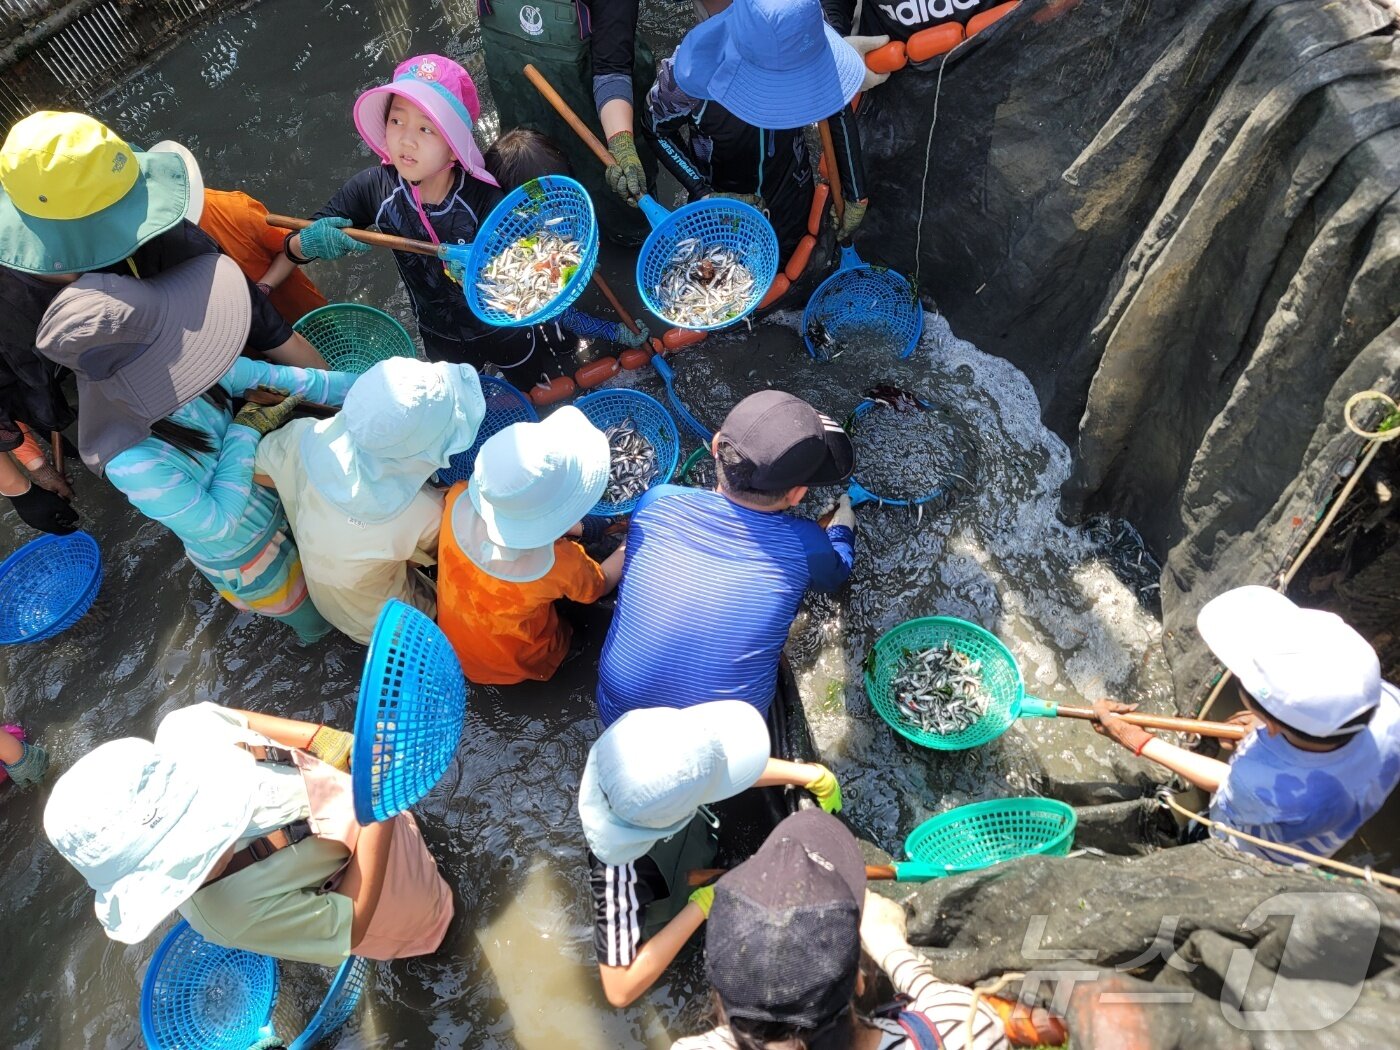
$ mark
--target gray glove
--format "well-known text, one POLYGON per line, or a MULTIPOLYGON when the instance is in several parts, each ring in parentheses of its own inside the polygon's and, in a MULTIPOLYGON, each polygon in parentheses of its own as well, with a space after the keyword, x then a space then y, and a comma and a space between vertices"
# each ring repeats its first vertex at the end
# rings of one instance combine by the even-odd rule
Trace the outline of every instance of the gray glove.
POLYGON ((21 743, 22 753, 20 759, 12 764, 0 763, 17 786, 25 787, 40 783, 47 771, 50 759, 46 751, 37 745, 21 743))
POLYGON ((854 532, 856 522, 855 513, 850 500, 849 494, 843 493, 837 503, 828 527, 843 526, 854 532))

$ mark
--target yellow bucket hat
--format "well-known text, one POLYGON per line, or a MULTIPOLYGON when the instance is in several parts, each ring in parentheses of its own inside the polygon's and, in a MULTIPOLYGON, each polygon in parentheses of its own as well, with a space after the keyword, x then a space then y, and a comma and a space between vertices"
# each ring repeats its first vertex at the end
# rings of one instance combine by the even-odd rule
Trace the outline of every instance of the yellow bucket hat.
POLYGON ((35 274, 86 272, 120 262, 146 241, 170 229, 183 219, 189 195, 188 175, 179 155, 138 152, 100 121, 81 113, 42 111, 15 123, 0 150, 0 265, 35 274))

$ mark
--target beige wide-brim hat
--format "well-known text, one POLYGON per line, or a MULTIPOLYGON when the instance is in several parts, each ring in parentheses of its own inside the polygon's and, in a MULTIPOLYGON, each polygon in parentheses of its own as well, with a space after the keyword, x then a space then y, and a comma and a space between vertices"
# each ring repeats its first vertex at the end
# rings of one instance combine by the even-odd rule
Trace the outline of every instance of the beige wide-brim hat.
POLYGON ((84 463, 100 475, 110 459, 148 437, 151 425, 204 393, 228 371, 245 347, 252 322, 249 284, 236 263, 225 255, 201 255, 146 279, 101 273, 85 275, 61 291, 46 311, 37 333, 36 346, 45 357, 75 372, 79 401, 79 445, 84 463))

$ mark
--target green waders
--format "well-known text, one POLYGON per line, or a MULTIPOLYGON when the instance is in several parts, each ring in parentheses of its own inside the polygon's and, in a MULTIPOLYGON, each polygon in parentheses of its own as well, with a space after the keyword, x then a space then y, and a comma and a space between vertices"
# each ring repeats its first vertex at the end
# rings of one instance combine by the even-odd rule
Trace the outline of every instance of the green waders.
POLYGON ((692 891, 687 882, 688 872, 712 867, 718 851, 718 819, 706 807, 701 807, 696 816, 682 832, 655 845, 648 853, 660 870, 670 890, 669 895, 647 906, 642 939, 643 943, 657 933, 686 906, 692 891))
MULTIPOLYGON (((590 193, 603 231, 617 243, 639 246, 651 230, 640 210, 622 201, 606 184, 603 165, 526 79, 522 67, 532 63, 586 123, 600 132, 592 91, 592 70, 588 39, 580 38, 580 23, 574 0, 491 0, 491 13, 480 16, 485 60, 502 132, 517 127, 529 127, 544 133, 567 155, 575 176, 590 193)), ((633 69, 634 104, 639 114, 655 77, 655 62, 650 47, 638 36, 633 69)), ((649 183, 654 185, 657 167, 639 132, 634 135, 649 183)))

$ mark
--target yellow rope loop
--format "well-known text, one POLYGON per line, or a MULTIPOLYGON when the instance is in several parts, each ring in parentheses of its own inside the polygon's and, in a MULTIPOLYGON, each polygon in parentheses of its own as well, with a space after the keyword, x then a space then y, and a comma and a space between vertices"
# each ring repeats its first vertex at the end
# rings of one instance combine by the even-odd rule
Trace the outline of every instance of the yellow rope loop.
POLYGON ((1159 801, 1179 814, 1218 832, 1222 835, 1248 842, 1273 852, 1295 857, 1312 865, 1326 867, 1366 882, 1371 885, 1400 890, 1400 878, 1374 871, 1369 866, 1363 869, 1328 857, 1323 857, 1289 845, 1273 842, 1237 830, 1182 807, 1166 790, 1157 795, 1159 801))
POLYGON ((1378 390, 1364 390, 1353 394, 1346 402, 1344 408, 1344 419, 1347 426, 1352 432, 1364 439, 1383 442, 1400 437, 1400 428, 1395 417, 1400 416, 1400 406, 1390 395, 1378 390), (1365 430, 1353 419, 1353 412, 1356 407, 1367 401, 1380 401, 1385 407, 1387 412, 1380 425, 1381 429, 1374 431, 1365 430))

